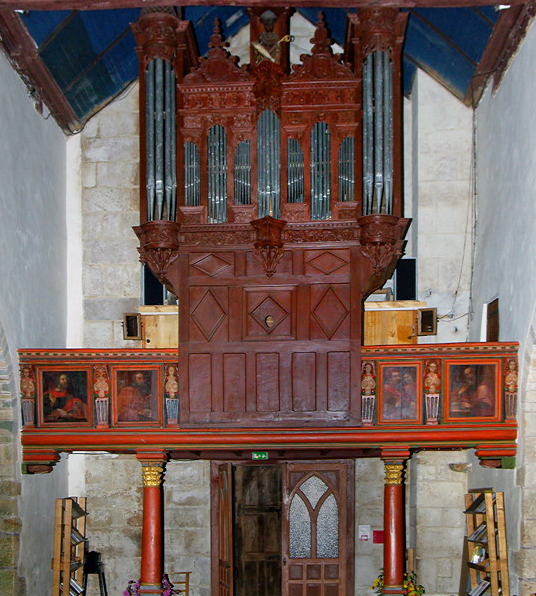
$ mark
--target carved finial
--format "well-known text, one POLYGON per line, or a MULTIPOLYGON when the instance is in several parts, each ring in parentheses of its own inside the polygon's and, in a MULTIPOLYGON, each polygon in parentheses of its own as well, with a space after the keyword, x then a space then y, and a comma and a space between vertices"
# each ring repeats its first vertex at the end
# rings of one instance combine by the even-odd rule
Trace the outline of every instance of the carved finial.
POLYGON ((328 36, 328 32, 325 25, 323 15, 321 11, 318 16, 318 23, 317 21, 314 37, 309 40, 313 45, 311 52, 313 54, 331 54, 331 40, 328 36))
POLYGON ((208 44, 210 48, 224 48, 229 45, 225 42, 224 42, 221 34, 221 30, 220 23, 219 19, 215 19, 214 23, 213 32, 210 39, 209 44, 208 44))

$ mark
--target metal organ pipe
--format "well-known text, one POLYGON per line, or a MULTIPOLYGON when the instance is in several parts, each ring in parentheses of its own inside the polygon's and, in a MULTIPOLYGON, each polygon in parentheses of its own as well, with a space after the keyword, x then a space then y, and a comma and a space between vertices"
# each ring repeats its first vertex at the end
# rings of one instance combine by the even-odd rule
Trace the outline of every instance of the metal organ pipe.
POLYGON ((385 51, 377 50, 366 57, 363 67, 363 172, 364 214, 379 213, 393 213, 393 89, 392 85, 393 67, 389 54, 385 51))
POLYGON ((240 205, 247 205, 251 204, 251 171, 250 148, 250 140, 246 140, 239 143, 235 154, 235 204, 240 205))
POLYGON ((227 217, 227 161, 226 156, 227 152, 226 133, 224 129, 221 125, 215 125, 209 130, 207 148, 208 156, 208 219, 210 223, 222 223, 226 221, 227 217))
POLYGON ((330 157, 331 153, 330 148, 330 135, 329 128, 325 122, 318 122, 313 127, 311 134, 311 219, 316 220, 330 219, 330 180, 331 164, 330 157))
POLYGON ((372 129, 373 123, 373 92, 372 77, 373 71, 372 56, 370 53, 365 60, 363 71, 363 175, 364 197, 364 214, 372 214, 373 180, 373 133, 372 129))
POLYGON ((146 96, 145 114, 146 116, 146 170, 147 218, 148 221, 153 219, 155 196, 155 165, 154 142, 154 61, 150 61, 145 72, 146 96))
POLYGON ((165 168, 164 157, 164 77, 162 59, 158 58, 155 61, 155 176, 156 206, 155 219, 161 220, 163 211, 164 189, 164 172, 165 168))
POLYGON ((171 65, 166 61, 160 58, 156 58, 148 63, 145 73, 146 93, 146 163, 147 181, 146 185, 147 199, 147 221, 167 219, 175 220, 177 182, 176 177, 175 85, 175 74, 171 65))
POLYGON ((302 149, 300 143, 297 139, 293 139, 289 138, 287 141, 288 167, 287 185, 288 201, 290 203, 303 203, 303 187, 304 165, 304 158, 302 149))
POLYGON ((355 139, 352 137, 346 137, 341 144, 339 151, 339 201, 345 202, 355 200, 355 139))
POLYGON ((265 110, 259 117, 257 129, 257 159, 258 181, 258 207, 259 217, 270 215, 276 218, 280 217, 280 125, 278 117, 269 110, 265 110))
POLYGON ((198 149, 195 144, 188 142, 184 142, 184 176, 185 198, 185 206, 200 206, 200 157, 198 149))

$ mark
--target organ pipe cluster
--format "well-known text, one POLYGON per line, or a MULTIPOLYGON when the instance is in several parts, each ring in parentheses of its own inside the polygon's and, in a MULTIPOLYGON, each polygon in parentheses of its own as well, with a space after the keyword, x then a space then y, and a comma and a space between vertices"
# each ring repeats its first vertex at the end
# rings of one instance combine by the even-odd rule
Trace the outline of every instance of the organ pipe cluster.
POLYGON ((148 63, 145 73, 146 97, 146 149, 147 181, 146 185, 147 199, 147 220, 175 220, 177 191, 176 164, 176 125, 175 74, 172 67, 165 59, 155 58, 148 63))
POLYGON ((222 125, 214 125, 209 130, 207 146, 208 188, 208 219, 209 223, 222 223, 227 221, 227 138, 225 130, 222 125))
POLYGON ((281 168, 280 147, 280 122, 276 115, 270 110, 265 110, 259 117, 257 129, 257 160, 258 182, 258 214, 260 218, 269 215, 276 218, 280 218, 280 172, 281 168))
POLYGON ((329 128, 325 122, 318 122, 313 127, 311 134, 311 220, 324 220, 330 218, 331 174, 331 138, 329 128))
POLYGON ((392 83, 393 75, 393 66, 389 55, 386 51, 376 50, 367 56, 363 65, 363 211, 364 215, 379 213, 391 214, 393 209, 393 89, 392 83))

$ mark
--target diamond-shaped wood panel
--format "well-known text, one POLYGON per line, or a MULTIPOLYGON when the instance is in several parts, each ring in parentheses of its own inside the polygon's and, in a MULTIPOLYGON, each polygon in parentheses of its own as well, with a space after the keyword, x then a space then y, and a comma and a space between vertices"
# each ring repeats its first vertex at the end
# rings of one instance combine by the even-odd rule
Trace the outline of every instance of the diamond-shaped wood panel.
POLYGON ((197 325, 200 330, 208 342, 212 338, 226 317, 226 313, 210 289, 205 292, 191 313, 191 318, 197 325))
POLYGON ((312 315, 327 337, 331 339, 347 316, 349 311, 334 291, 332 287, 328 287, 314 309, 312 315))
POLYGON ((279 303, 270 296, 268 296, 254 309, 248 314, 269 334, 273 332, 285 318, 289 316, 289 312, 282 307, 279 303))
POLYGON ((198 272, 210 277, 215 277, 223 275, 233 275, 233 255, 231 254, 218 255, 210 253, 201 255, 198 254, 192 255, 190 265, 194 269, 198 272))
POLYGON ((345 250, 317 251, 308 251, 306 255, 306 274, 316 274, 320 273, 326 275, 348 273, 349 257, 349 251, 345 250))
POLYGON ((245 335, 246 339, 269 338, 285 338, 294 337, 294 330, 295 288, 252 288, 245 291, 245 335))

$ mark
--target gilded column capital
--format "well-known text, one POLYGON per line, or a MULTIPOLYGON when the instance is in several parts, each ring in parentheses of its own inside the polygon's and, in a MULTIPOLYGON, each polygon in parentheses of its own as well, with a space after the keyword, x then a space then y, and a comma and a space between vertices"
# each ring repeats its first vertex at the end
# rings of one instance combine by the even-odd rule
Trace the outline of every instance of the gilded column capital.
POLYGON ((160 487, 162 483, 163 477, 164 468, 160 465, 148 464, 144 464, 142 468, 143 482, 143 487, 160 487))
POLYGON ((386 463, 384 467, 385 467, 385 485, 399 485, 403 484, 403 477, 404 465, 400 464, 386 463))

